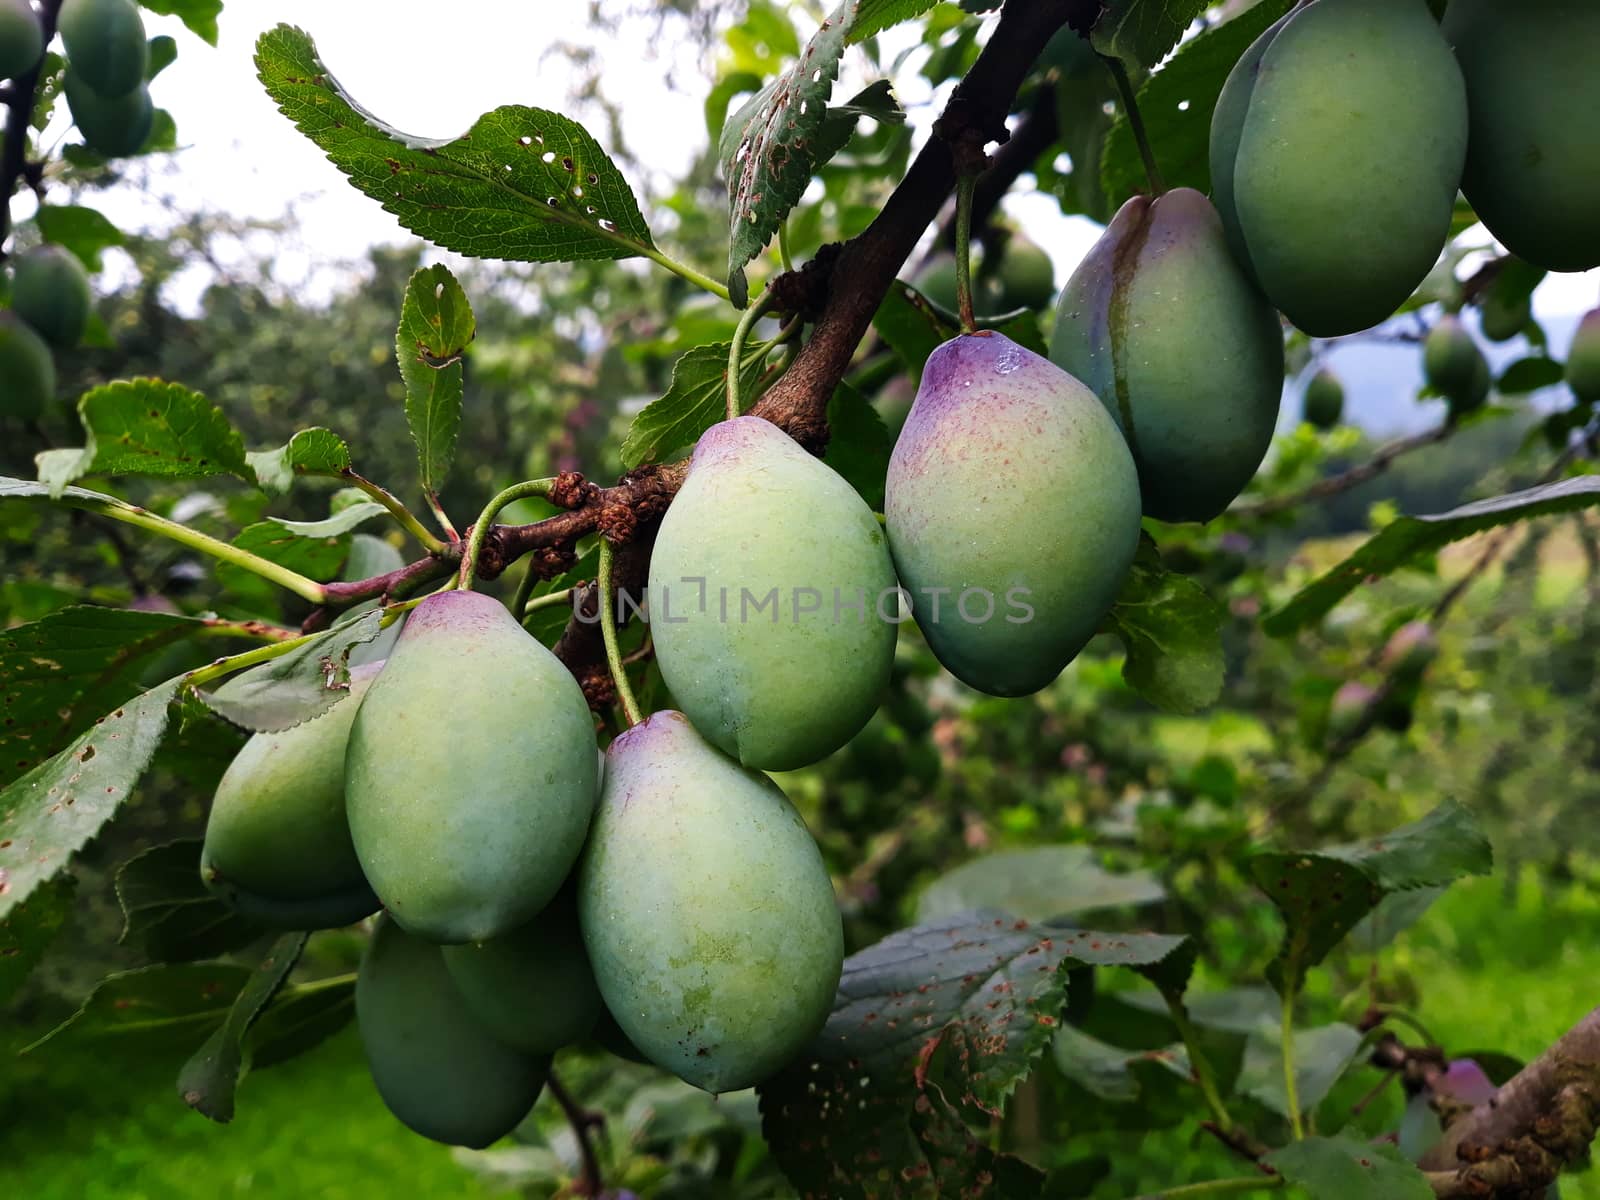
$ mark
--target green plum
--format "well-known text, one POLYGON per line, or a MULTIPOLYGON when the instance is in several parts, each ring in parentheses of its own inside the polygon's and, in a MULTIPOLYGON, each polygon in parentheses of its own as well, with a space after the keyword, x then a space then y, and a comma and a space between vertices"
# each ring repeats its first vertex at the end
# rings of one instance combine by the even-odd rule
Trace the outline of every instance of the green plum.
POLYGON ((14 310, 50 344, 60 348, 72 348, 80 340, 89 317, 92 299, 88 274, 76 256, 61 246, 46 244, 22 253, 15 260, 12 302, 14 310))
POLYGON ((144 83, 148 64, 148 50, 143 23, 137 5, 131 0, 65 0, 60 9, 58 24, 73 73, 99 95, 108 99, 125 96, 144 83))
POLYGON ((920 627, 941 664, 969 686, 993 695, 1018 696, 1048 685, 1093 636, 1124 582, 1138 545, 1141 515, 1138 473, 1116 422, 1094 393, 1062 369, 998 333, 982 332, 950 339, 929 356, 911 413, 894 447, 886 482, 885 519, 894 561, 920 627))
POLYGON ((1322 338, 1352 333, 1386 320, 1409 296, 1434 264, 1447 239, 1467 144, 1467 99, 1460 69, 1424 0, 1311 0, 1269 29, 1235 66, 1214 114, 1211 137, 1212 178, 1224 223, 1236 232, 1236 248, 1273 304, 1306 333, 1322 338))
POLYGON ((1600 402, 1600 307, 1586 313, 1579 323, 1568 351, 1565 369, 1565 381, 1577 399, 1587 403, 1600 402))
POLYGON ((1509 298, 1491 289, 1480 301, 1480 319, 1483 335, 1490 341, 1498 343, 1507 341, 1518 335, 1532 321, 1531 296, 1525 295, 1509 298))
POLYGON ((446 1144, 483 1149, 512 1131, 529 1114, 547 1079, 549 1058, 525 1054, 495 1039, 472 1015, 446 969, 441 948, 407 934, 386 915, 379 920, 361 963, 355 990, 356 1019, 371 1074, 384 1103, 397 1118, 416 1133, 446 1144))
POLYGON ((322 715, 281 732, 254 734, 238 752, 219 783, 207 822, 200 871, 206 887, 242 915, 269 927, 293 929, 340 927, 376 912, 380 904, 365 879, 355 853, 345 812, 345 757, 351 729, 363 699, 383 664, 373 664, 352 669, 348 694, 322 715))
POLYGON ((1319 430, 1329 430, 1338 425, 1343 415, 1344 391, 1341 381, 1332 371, 1322 366, 1308 379, 1303 396, 1303 419, 1319 430))
POLYGON ((38 17, 28 0, 0 0, 0 79, 11 79, 27 73, 41 60, 45 46, 42 27, 38 17))
POLYGON ((679 706, 707 739, 748 767, 786 771, 814 763, 846 743, 870 719, 890 678, 897 630, 896 583, 885 536, 870 508, 850 485, 771 422, 749 415, 715 425, 699 439, 685 481, 662 521, 649 568, 651 633, 662 676, 679 706))
POLYGON ((1283 389, 1284 359, 1282 330, 1277 315, 1230 255, 1218 213, 1199 191, 1180 187, 1153 199, 1138 195, 1127 202, 1063 288, 1050 347, 1050 359, 1094 390, 1120 427, 1138 468, 1145 514, 1166 521, 1208 521, 1223 511, 1253 477, 1271 443, 1283 389))
POLYGON ((476 592, 450 591, 429 596, 412 611, 388 661, 357 712, 346 760, 346 805, 354 844, 366 877, 390 914, 408 932, 445 944, 486 941, 509 933, 535 916, 552 900, 580 852, 595 801, 597 762, 591 715, 577 682, 553 654, 523 630, 500 602, 476 592))
POLYGON ((571 888, 566 888, 528 924, 488 942, 444 947, 444 960, 467 1006, 484 1027, 500 1041, 530 1054, 548 1054, 587 1037, 595 1028, 603 1007, 578 927, 576 907, 571 888))
POLYGON ((1489 393, 1491 379, 1486 357, 1455 314, 1444 314, 1433 326, 1424 340, 1423 355, 1424 375, 1429 385, 1448 400, 1451 415, 1462 415, 1481 406, 1489 393))
POLYGON ((800 816, 771 779, 742 767, 701 738, 682 713, 661 710, 617 738, 608 749, 603 790, 577 884, 582 934, 605 1005, 628 1040, 657 1065, 710 1092, 748 1087, 785 1066, 818 1033, 830 1010, 844 961, 842 926, 827 869, 800 816))
POLYGON ((1600 46, 1600 7, 1589 0, 1452 0, 1442 23, 1443 36, 1453 45, 1466 81, 1471 131, 1461 188, 1476 213, 1496 239, 1521 258, 1551 271, 1583 271, 1600 265, 1600 220, 1596 219, 1595 198, 1600 192, 1600 72, 1596 68, 1596 48, 1600 46))
POLYGON ((56 387, 56 372, 50 348, 29 325, 11 311, 0 309, 0 415, 23 421, 37 420, 54 396, 56 387))
POLYGON ((1053 262, 1044 249, 1021 233, 1012 233, 1006 242, 996 273, 998 308, 1003 312, 1024 308, 1042 310, 1050 305, 1056 294, 1053 262))
POLYGON ((108 157, 130 156, 142 148, 153 127, 154 110, 147 86, 141 85, 124 96, 105 98, 81 81, 72 69, 66 72, 65 94, 73 120, 88 146, 93 150, 108 157))

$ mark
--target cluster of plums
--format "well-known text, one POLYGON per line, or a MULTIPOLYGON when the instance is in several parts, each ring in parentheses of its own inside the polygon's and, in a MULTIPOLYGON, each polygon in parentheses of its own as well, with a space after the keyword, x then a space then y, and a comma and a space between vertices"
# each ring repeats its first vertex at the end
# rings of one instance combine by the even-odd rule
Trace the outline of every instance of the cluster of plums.
POLYGON ((88 273, 76 257, 61 246, 45 243, 15 256, 10 267, 10 309, 0 309, 0 415, 23 421, 35 420, 43 414, 56 392, 55 350, 67 350, 77 345, 88 323, 92 300, 88 273))

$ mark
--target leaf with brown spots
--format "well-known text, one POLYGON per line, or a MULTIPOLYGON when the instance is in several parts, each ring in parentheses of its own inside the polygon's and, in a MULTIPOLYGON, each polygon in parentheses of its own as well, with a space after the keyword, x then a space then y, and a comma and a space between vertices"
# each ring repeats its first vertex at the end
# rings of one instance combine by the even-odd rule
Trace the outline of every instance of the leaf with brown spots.
POLYGON ((1404 1159, 1396 1147, 1359 1141, 1344 1137, 1311 1137, 1294 1143, 1267 1156, 1263 1162, 1277 1170, 1290 1184, 1304 1190, 1310 1200, 1350 1200, 1353 1196, 1370 1200, 1430 1200, 1434 1193, 1426 1175, 1418 1167, 1404 1159))
POLYGON ((379 635, 383 613, 371 608, 352 619, 348 617, 316 639, 231 678, 211 693, 199 693, 206 706, 234 725, 255 732, 282 732, 324 714, 348 695, 350 655, 356 646, 373 641, 379 635))
POLYGON ((1090 965, 1131 967, 1174 986, 1193 961, 1186 939, 1152 934, 1103 934, 1028 923, 1005 915, 968 913, 894 934, 848 959, 829 1022, 806 1053, 760 1088, 767 1137, 780 1164, 803 1195, 831 1200, 994 1195, 993 1182, 1011 1163, 985 1153, 950 1150, 970 1143, 956 1106, 998 1112, 1051 1040, 1065 1006, 1068 969, 1090 965))
POLYGON ((442 487, 452 464, 462 410, 463 388, 463 354, 476 333, 475 317, 461 285, 444 264, 434 264, 417 270, 408 282, 396 336, 397 363, 406 388, 405 416, 417 449, 423 488, 433 492, 442 487))
POLYGON ((30 1054, 58 1038, 129 1039, 161 1049, 192 1045, 194 1037, 207 1034, 222 1022, 236 996, 252 974, 246 967, 213 962, 151 966, 112 974, 99 982, 78 1011, 22 1051, 30 1054))
POLYGON ((167 729, 169 708, 182 681, 180 676, 139 695, 100 719, 64 750, 0 790, 0 920, 6 917, 42 884, 55 876, 77 850, 87 843, 114 814, 138 782, 167 729))

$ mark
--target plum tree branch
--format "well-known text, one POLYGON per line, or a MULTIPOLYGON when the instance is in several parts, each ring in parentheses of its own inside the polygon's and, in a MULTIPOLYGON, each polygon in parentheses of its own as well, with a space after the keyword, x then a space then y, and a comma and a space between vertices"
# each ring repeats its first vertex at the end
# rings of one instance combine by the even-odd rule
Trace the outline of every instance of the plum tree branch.
POLYGON ((1250 504, 1240 505, 1229 510, 1229 516, 1250 519, 1271 515, 1294 508, 1306 503, 1340 494, 1380 476, 1402 457, 1422 448, 1444 441, 1460 428, 1458 423, 1447 421, 1435 428, 1394 440, 1380 447, 1370 460, 1323 478, 1301 490, 1250 504))

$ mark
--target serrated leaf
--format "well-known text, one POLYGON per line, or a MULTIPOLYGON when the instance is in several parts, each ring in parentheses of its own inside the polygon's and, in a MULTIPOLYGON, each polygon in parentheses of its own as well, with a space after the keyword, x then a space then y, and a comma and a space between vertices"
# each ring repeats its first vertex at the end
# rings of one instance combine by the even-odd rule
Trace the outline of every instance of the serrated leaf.
POLYGON ((1521 358, 1508 366, 1495 381, 1495 390, 1502 395, 1523 394, 1558 385, 1562 382, 1564 374, 1563 364, 1551 358, 1543 356, 1521 358))
POLYGON ((1363 584, 1391 573, 1419 556, 1433 554, 1446 545, 1485 530, 1533 518, 1579 511, 1600 504, 1600 476, 1587 474, 1464 505, 1443 514, 1399 517, 1357 549, 1353 554, 1296 593, 1284 606, 1262 620, 1264 630, 1274 636, 1286 636, 1316 623, 1345 596, 1363 584))
POLYGON ((200 873, 201 839, 185 839, 149 848, 123 863, 116 873, 115 888, 125 922, 120 941, 138 940, 148 957, 159 962, 185 962, 214 957, 242 947, 261 935, 261 929, 238 916, 205 888, 200 873))
MULTIPOLYGON (((1303 1111, 1311 1111, 1328 1094, 1352 1061, 1364 1041, 1360 1031, 1342 1023, 1294 1031, 1293 1036, 1297 1101, 1303 1111)), ((1253 1035, 1248 1039, 1237 1084, 1238 1090, 1280 1115, 1287 1116, 1289 1107, 1285 1087, 1285 1075, 1280 1032, 1275 1030, 1272 1036, 1253 1035)))
POLYGON ((848 43, 853 44, 875 35, 892 26, 914 18, 933 8, 937 0, 861 0, 849 33, 848 43))
POLYGON ((40 481, 48 485, 52 497, 59 498, 67 484, 87 475, 145 475, 175 478, 197 478, 230 473, 253 483, 255 474, 248 467, 240 436, 220 410, 201 395, 174 383, 147 378, 115 381, 88 391, 78 401, 78 411, 87 437, 84 448, 45 451, 36 456, 40 481))
POLYGON ((462 355, 476 333, 475 319, 464 290, 445 266, 437 264, 415 271, 407 286, 396 336, 396 357, 406 389, 405 413, 412 437, 417 448, 423 488, 435 492, 442 486, 452 464, 461 416, 463 389, 462 355))
POLYGON ((144 1041, 163 1047, 191 1044, 195 1036, 206 1034, 223 1020, 234 998, 250 977, 249 969, 224 963, 161 964, 109 975, 98 984, 77 1012, 22 1051, 29 1054, 59 1037, 144 1041))
MULTIPOLYGON (((632 421, 621 447, 622 462, 629 471, 647 462, 658 461, 662 455, 691 446, 706 430, 724 418, 726 411, 726 381, 730 346, 727 342, 696 346, 676 361, 667 393, 644 408, 632 421)), ((740 395, 750 400, 762 372, 761 356, 748 356, 742 365, 740 395)))
MULTIPOLYGON (((1140 86, 1136 99, 1150 145, 1168 188, 1191 187, 1209 195, 1211 190, 1209 158, 1210 125, 1222 87, 1238 58, 1268 27, 1291 8, 1294 0, 1263 0, 1230 20, 1212 27, 1180 46, 1174 57, 1140 86)), ((1149 188, 1144 166, 1125 114, 1120 108, 1107 136, 1099 161, 1100 178, 1106 193, 1116 204, 1149 188)))
POLYGON ((992 909, 1030 920, 1045 921, 1100 909, 1140 906, 1163 901, 1167 892, 1153 872, 1142 870, 1116 874, 1101 867, 1092 848, 1079 844, 1037 847, 988 854, 954 868, 931 882, 917 900, 917 922, 925 923, 976 909, 992 909))
POLYGON ((818 165, 820 141, 841 59, 858 12, 857 0, 843 0, 802 52, 796 64, 770 82, 726 122, 719 143, 719 159, 728 185, 730 205, 729 288, 737 307, 743 307, 747 294, 743 267, 764 249, 789 211, 798 203, 818 165))
POLYGON ((1308 1137, 1269 1154, 1263 1160, 1292 1185, 1302 1189, 1310 1200, 1347 1200, 1356 1196, 1379 1200, 1431 1200, 1435 1193, 1426 1175, 1418 1167, 1404 1159, 1397 1147, 1343 1137, 1308 1137))
POLYGON ((0 631, 0 702, 7 719, 0 727, 0 783, 9 782, 61 749, 99 714, 97 707, 118 702, 137 692, 136 671, 153 654, 196 633, 204 622, 183 615, 88 606, 70 606, 47 615, 37 622, 0 631))
POLYGON ((7 915, 64 867, 68 859, 98 832, 132 791, 166 732, 169 706, 176 695, 182 678, 175 678, 139 695, 101 718, 65 749, 0 790, 0 919, 7 915))
POLYGON ((15 993, 70 919, 75 881, 67 876, 52 881, 37 889, 26 903, 15 909, 0 922, 0 1011, 4 1010, 15 993))
POLYGON ((288 491, 295 475, 338 475, 350 468, 352 463, 348 449, 343 440, 327 429, 318 427, 297 432, 286 445, 278 449, 250 452, 245 456, 254 480, 262 490, 272 494, 281 494, 288 491))
POLYGON ((321 637, 232 678, 212 692, 200 694, 207 707, 231 723, 254 732, 281 732, 323 714, 347 696, 349 688, 349 657, 354 646, 372 641, 380 634, 382 611, 374 608, 325 632, 321 637))
POLYGON ((1492 869, 1492 851, 1470 811, 1453 801, 1446 801, 1421 819, 1382 837, 1314 852, 1267 851, 1252 855, 1246 863, 1252 879, 1277 907, 1285 923, 1285 938, 1266 975, 1275 988, 1298 990, 1307 970, 1318 963, 1388 893, 1449 884, 1467 875, 1486 874, 1492 869))
POLYGON ((102 268, 101 254, 104 249, 125 244, 125 236, 111 221, 98 211, 88 207, 71 205, 42 205, 34 217, 44 241, 64 246, 93 274, 102 268))
POLYGON ((951 1105, 958 1102, 996 1111, 1049 1043, 1065 1002, 1067 969, 1087 965, 1123 965, 1156 975, 1192 965, 1192 951, 1183 938, 1149 934, 1103 934, 1028 923, 1008 916, 966 914, 899 932, 847 959, 832 1013, 819 1037, 789 1067, 760 1087, 765 1132, 776 1159, 802 1195, 844 1200, 882 1195, 876 1182, 881 1169, 906 1183, 895 1196, 934 1197, 947 1195, 961 1172, 994 1172, 999 1164, 984 1158, 951 1105), (949 1175, 930 1166, 948 1158, 949 1175))
POLYGON ((827 421, 830 433, 823 461, 850 484, 874 512, 883 509, 886 476, 893 440, 881 416, 868 400, 849 384, 842 381, 836 386, 827 410, 827 421))
POLYGON ((1223 611, 1196 581, 1166 569, 1152 539, 1143 534, 1135 563, 1102 628, 1122 639, 1126 655, 1122 673, 1129 685, 1156 706, 1169 711, 1191 713, 1209 707, 1220 695, 1225 670, 1221 638, 1223 611))
POLYGON ((545 262, 632 257, 653 244, 633 194, 615 165, 582 126, 559 114, 525 106, 504 106, 482 116, 459 139, 420 139, 391 128, 358 106, 319 59, 311 38, 296 28, 281 24, 258 39, 255 60, 259 78, 278 107, 362 192, 377 200, 411 232, 463 255, 515 261, 545 262))
POLYGON ((1099 53, 1148 67, 1154 67, 1176 46, 1186 28, 1207 9, 1212 0, 1105 0, 1091 35, 1092 45, 1099 53))
POLYGON ((235 1090, 246 1065, 244 1039, 282 985, 304 949, 309 934, 303 931, 282 934, 236 996, 223 1023, 181 1069, 177 1081, 178 1093, 185 1103, 213 1121, 226 1124, 233 1118, 235 1090))
POLYGON ((190 30, 213 47, 217 45, 218 35, 217 20, 223 8, 223 0, 139 0, 141 6, 152 12, 178 17, 190 30))

